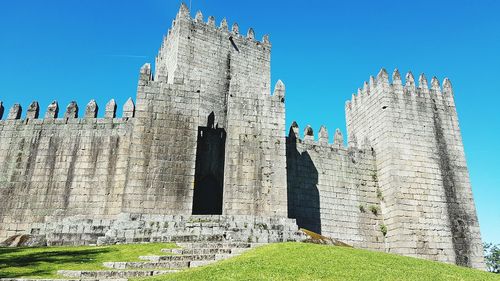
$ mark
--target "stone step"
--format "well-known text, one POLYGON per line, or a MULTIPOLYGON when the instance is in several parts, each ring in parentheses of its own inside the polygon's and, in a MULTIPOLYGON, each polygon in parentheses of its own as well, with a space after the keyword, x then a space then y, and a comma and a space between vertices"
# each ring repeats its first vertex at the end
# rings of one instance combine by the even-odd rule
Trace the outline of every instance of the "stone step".
POLYGON ((184 255, 202 255, 221 254, 231 254, 233 249, 229 248, 187 248, 185 249, 181 248, 179 249, 173 249, 172 252, 173 254, 184 255))
POLYGON ((232 254, 216 254, 215 256, 215 260, 218 261, 223 260, 237 256, 238 255, 232 254))
POLYGON ((215 259, 215 254, 210 255, 206 254, 195 254, 189 255, 182 255, 160 256, 140 256, 139 259, 153 262, 166 261, 194 261, 207 260, 211 260, 215 259))
POLYGON ((189 261, 161 261, 157 262, 104 262, 102 266, 113 269, 182 269, 187 268, 191 265, 189 261))
POLYGON ((128 279, 84 279, 33 279, 15 278, 0 278, 0 281, 127 281, 128 279))
POLYGON ((178 270, 120 270, 98 270, 94 271, 76 270, 60 270, 56 273, 65 277, 84 279, 86 280, 91 279, 115 279, 117 278, 121 279, 126 278, 147 277, 171 273, 178 272, 178 270))
POLYGON ((231 254, 234 255, 239 255, 243 253, 252 249, 253 248, 235 248, 231 249, 231 254))
POLYGON ((192 261, 190 264, 190 268, 193 268, 203 266, 209 265, 215 263, 219 261, 220 260, 211 260, 207 261, 192 261))
POLYGON ((236 242, 193 242, 191 243, 177 243, 178 246, 182 248, 189 249, 187 248, 194 249, 199 249, 201 248, 208 249, 225 248, 223 249, 232 248, 251 248, 253 244, 254 243, 236 242))

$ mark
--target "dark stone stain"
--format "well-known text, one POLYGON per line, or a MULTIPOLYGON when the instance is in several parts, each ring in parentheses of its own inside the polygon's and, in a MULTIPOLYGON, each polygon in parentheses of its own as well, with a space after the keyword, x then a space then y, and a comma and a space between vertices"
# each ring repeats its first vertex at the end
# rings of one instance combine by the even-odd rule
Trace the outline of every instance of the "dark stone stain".
POLYGON ((93 137, 91 143, 91 160, 93 164, 93 169, 92 174, 95 175, 98 164, 98 160, 100 155, 100 152, 103 146, 103 142, 101 137, 93 137))
POLYGON ((74 181, 74 175, 76 162, 77 162, 79 146, 80 146, 80 137, 77 137, 73 140, 75 140, 73 148, 71 154, 71 158, 68 170, 67 171, 66 179, 62 196, 63 198, 63 208, 66 209, 69 207, 69 200, 71 196, 71 186, 74 181))
POLYGON ((49 172, 47 176, 48 183, 47 184, 47 188, 45 193, 45 197, 47 198, 52 194, 52 190, 54 183, 54 173, 56 164, 58 148, 59 146, 60 139, 55 137, 50 137, 49 139, 49 143, 48 154, 46 160, 45 167, 46 165, 46 171, 48 170, 49 172))
POLYGON ((31 141, 30 144, 29 154, 27 160, 26 167, 25 172, 26 170, 26 179, 27 179, 24 183, 25 187, 30 188, 33 181, 32 179, 36 162, 36 160, 38 156, 40 141, 41 135, 41 131, 38 131, 31 141))
MULTIPOLYGON (((6 198, 10 199, 14 197, 15 191, 14 185, 13 185, 11 180, 8 180, 7 177, 3 178, 2 179, 2 183, 6 184, 0 188, 0 198, 6 198)), ((12 155, 12 150, 8 150, 4 162, 6 164, 0 165, 2 169, 2 175, 8 175, 9 167, 9 163, 11 163, 12 155)), ((0 205, 0 216, 3 217, 8 211, 12 209, 12 205, 14 200, 3 200, 4 202, 5 203, 0 205)), ((2 225, 0 223, 0 230, 2 225)))
POLYGON ((105 189, 104 208, 104 213, 107 214, 108 212, 109 201, 112 197, 113 190, 114 184, 114 179, 116 175, 116 165, 118 161, 118 154, 120 142, 120 136, 113 136, 110 138, 109 147, 108 161, 107 174, 107 181, 105 189))
MULTIPOLYGON (((26 142, 25 138, 21 138, 19 142, 15 163, 15 168, 16 170, 20 170, 22 166, 22 162, 23 154, 25 143, 26 142)), ((13 174, 14 178, 12 178, 12 181, 15 181, 17 177, 15 177, 16 175, 16 173, 13 174)))
POLYGON ((227 118, 228 98, 233 96, 230 92, 231 81, 232 77, 231 72, 231 53, 228 53, 226 60, 226 71, 225 69, 226 76, 226 80, 225 82, 223 92, 224 90, 224 100, 223 104, 224 112, 224 118, 225 122, 224 127, 227 127, 227 122, 228 122, 227 118))
POLYGON ((235 51, 240 52, 240 51, 235 42, 234 41, 233 37, 231 36, 230 35, 229 39, 231 43, 231 44, 235 50, 235 51))
POLYGON ((427 101, 429 93, 426 94, 421 91, 417 91, 417 95, 416 97, 418 112, 427 112, 428 106, 426 105, 428 105, 427 101))
POLYGON ((446 143, 445 134, 443 127, 443 123, 436 104, 436 102, 433 98, 433 115, 435 138, 437 145, 439 159, 438 159, 441 172, 442 183, 445 191, 447 207, 447 211, 452 233, 452 243, 456 257, 456 264, 462 266, 466 266, 470 267, 471 248, 470 233, 468 226, 470 219, 467 213, 458 201, 456 187, 458 186, 456 181, 457 177, 454 172, 449 151, 448 144, 446 143))
MULTIPOLYGON (((20 174, 24 174, 24 178, 20 183, 20 188, 16 193, 16 197, 23 196, 26 198, 30 198, 29 200, 21 201, 23 204, 22 209, 30 209, 31 200, 37 200, 35 199, 31 199, 30 197, 33 181, 32 179, 34 171, 34 168, 39 150, 40 141, 41 135, 41 131, 37 131, 27 146, 28 150, 28 156, 26 159, 26 165, 20 172, 20 174)), ((20 221, 24 221, 24 215, 20 212, 16 214, 16 218, 20 221)))

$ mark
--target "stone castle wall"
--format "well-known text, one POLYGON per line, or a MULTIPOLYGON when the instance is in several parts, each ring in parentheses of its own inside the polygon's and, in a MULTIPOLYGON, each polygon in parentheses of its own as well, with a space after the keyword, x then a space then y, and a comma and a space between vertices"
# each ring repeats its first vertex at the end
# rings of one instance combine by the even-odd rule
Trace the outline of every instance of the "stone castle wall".
POLYGON ((383 219, 380 209, 380 202, 383 198, 377 197, 379 190, 374 155, 370 148, 361 149, 354 147, 345 148, 340 131, 337 130, 334 144, 328 144, 328 134, 325 127, 320 128, 318 141, 314 140, 313 132, 310 127, 306 127, 303 141, 298 134, 298 127, 294 122, 287 140, 287 164, 289 212, 289 217, 296 219, 299 226, 326 236, 338 239, 354 246, 380 250, 384 249, 383 219))
POLYGON ((196 142, 198 118, 195 110, 200 101, 197 92, 199 88, 184 83, 170 84, 153 81, 150 65, 145 65, 141 70, 137 98, 136 116, 132 134, 130 161, 130 168, 124 192, 123 208, 124 212, 152 214, 191 214, 192 192, 194 182, 194 173, 196 154, 196 142))
POLYGON ((127 166, 131 136, 131 118, 96 118, 91 108, 85 118, 76 118, 77 109, 74 103, 70 104, 63 118, 56 118, 57 104, 52 103, 44 119, 38 119, 38 104, 34 103, 29 107, 25 118, 21 119, 21 106, 15 105, 11 110, 7 120, 0 120, 0 196, 2 203, 0 207, 0 237, 4 238, 29 229, 32 223, 43 222, 45 216, 53 215, 66 216, 80 214, 95 216, 107 216, 118 214, 121 210, 123 188, 126 182, 127 166))
POLYGON ((411 73, 406 76, 406 83, 403 87, 399 73, 395 70, 391 85, 385 70, 381 70, 376 79, 372 77, 346 106, 347 125, 349 137, 372 147, 376 154, 376 164, 379 183, 384 199, 382 211, 388 231, 387 238, 387 246, 391 252, 477 267, 482 267, 482 247, 477 219, 471 189, 450 81, 445 78, 442 89, 437 79, 433 78, 429 89, 425 76, 420 75, 418 88, 411 73))

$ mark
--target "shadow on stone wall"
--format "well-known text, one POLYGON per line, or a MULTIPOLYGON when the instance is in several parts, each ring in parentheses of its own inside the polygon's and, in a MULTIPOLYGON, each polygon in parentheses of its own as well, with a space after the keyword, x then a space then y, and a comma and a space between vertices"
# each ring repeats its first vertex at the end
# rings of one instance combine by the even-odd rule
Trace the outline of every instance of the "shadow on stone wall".
POLYGON ((434 130, 438 151, 438 161, 441 173, 441 177, 446 197, 448 220, 449 218, 452 234, 452 243, 455 253, 455 262, 457 265, 471 267, 471 243, 470 239, 472 235, 469 228, 473 223, 473 219, 470 217, 465 208, 466 204, 460 202, 458 194, 463 192, 463 190, 456 190, 461 188, 461 183, 454 171, 460 169, 453 165, 452 155, 450 155, 450 149, 446 141, 446 136, 443 127, 443 122, 439 113, 433 98, 433 110, 434 130))
POLYGON ((297 140, 292 133, 287 139, 287 182, 288 210, 289 218, 295 218, 299 227, 321 234, 320 200, 318 188, 318 172, 310 156, 307 151, 300 153, 296 148, 297 140))
POLYGON ((215 117, 213 111, 208 118, 207 127, 198 127, 197 152, 196 157, 195 182, 193 204, 193 215, 222 215, 223 190, 225 146, 226 134, 225 129, 219 128, 214 123, 215 117))

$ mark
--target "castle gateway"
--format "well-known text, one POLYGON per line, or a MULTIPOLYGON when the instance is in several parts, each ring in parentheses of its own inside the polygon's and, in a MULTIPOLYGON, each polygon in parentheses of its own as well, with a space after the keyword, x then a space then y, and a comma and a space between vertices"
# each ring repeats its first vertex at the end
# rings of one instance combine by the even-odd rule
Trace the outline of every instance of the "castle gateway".
MULTIPOLYGON (((446 79, 441 83, 434 77, 429 84, 422 74, 416 83, 409 72, 403 82, 397 70, 390 81, 385 69, 372 78, 346 103, 347 131, 347 148, 340 130, 335 131, 334 143, 329 143, 327 128, 320 128, 315 139, 313 129, 306 126, 302 137, 295 122, 285 137, 285 85, 279 80, 271 95, 270 62, 271 43, 266 35, 261 41, 256 40, 252 28, 243 36, 235 23, 230 30, 224 19, 217 28, 213 16, 205 20, 199 11, 193 20, 184 4, 163 41, 155 62, 155 71, 147 64, 141 67, 135 103, 131 99, 125 104, 122 118, 115 117, 116 105, 113 99, 105 106, 105 118, 96 118, 98 105, 92 100, 80 118, 77 103, 72 103, 60 112, 57 102, 51 103, 42 119, 38 103, 33 102, 23 115, 21 105, 14 105, 0 122, 0 240, 21 233, 45 236, 49 245, 66 245, 150 241, 183 241, 199 239, 239 240, 261 242, 275 242, 302 239, 297 227, 305 228, 359 247, 418 257, 480 268, 484 267, 479 229, 450 81, 446 79)), ((4 110, 0 105, 0 120, 4 110)))

